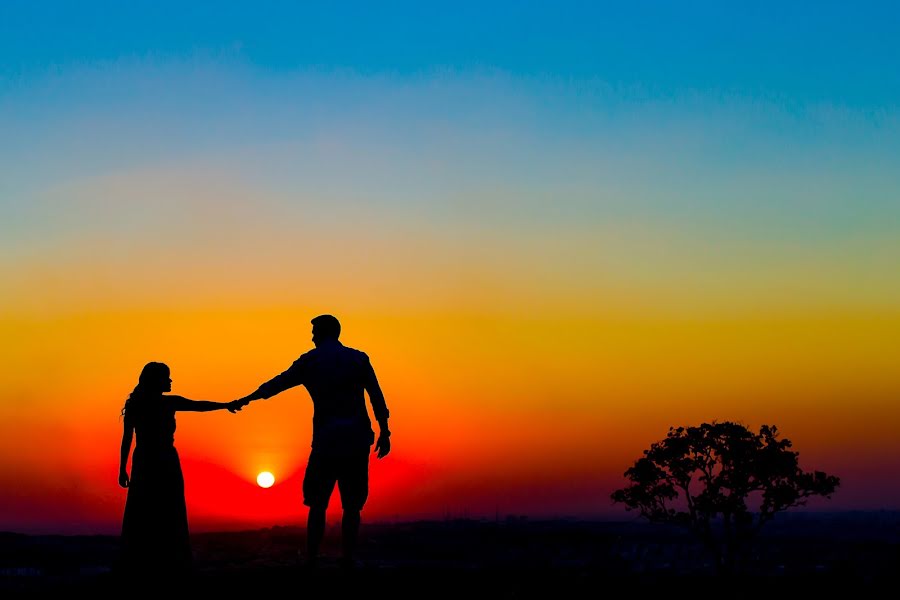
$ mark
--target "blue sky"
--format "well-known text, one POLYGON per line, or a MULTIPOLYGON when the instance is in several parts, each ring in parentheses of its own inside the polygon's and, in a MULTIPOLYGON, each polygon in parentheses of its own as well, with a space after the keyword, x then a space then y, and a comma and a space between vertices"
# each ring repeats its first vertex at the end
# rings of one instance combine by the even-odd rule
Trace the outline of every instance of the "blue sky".
MULTIPOLYGON (((889 265, 900 215, 900 59, 900 9, 890 3, 552 3, 348 3, 4 2, 0 8, 0 203, 5 217, 0 226, 5 254, 27 271, 29 256, 46 256, 64 235, 92 236, 146 219, 148 198, 165 194, 191 204, 181 185, 209 198, 224 190, 244 189, 228 201, 292 207, 290 215, 343 215, 368 205, 384 225, 439 231, 451 222, 460 232, 479 226, 523 240, 544 229, 592 228, 596 231, 637 231, 683 250, 685 262, 713 260, 690 245, 704 238, 737 264, 775 262, 784 252, 817 259, 827 280, 834 265, 875 278, 889 265)), ((194 219, 214 226, 224 216, 209 206, 193 208, 194 219)), ((625 244, 637 263, 656 265, 639 257, 643 242, 625 244)), ((866 289, 866 297, 895 298, 896 288, 886 283, 882 295, 866 289)))
POLYGON ((53 69, 127 58, 175 59, 200 54, 235 57, 264 70, 347 69, 361 73, 411 74, 434 69, 495 69, 515 75, 601 80, 640 88, 650 94, 669 93, 676 89, 723 90, 742 94, 772 96, 795 102, 829 102, 864 107, 895 106, 900 98, 898 39, 900 35, 900 7, 891 2, 458 2, 146 2, 29 2, 12 0, 0 7, 0 71, 6 87, 53 69))

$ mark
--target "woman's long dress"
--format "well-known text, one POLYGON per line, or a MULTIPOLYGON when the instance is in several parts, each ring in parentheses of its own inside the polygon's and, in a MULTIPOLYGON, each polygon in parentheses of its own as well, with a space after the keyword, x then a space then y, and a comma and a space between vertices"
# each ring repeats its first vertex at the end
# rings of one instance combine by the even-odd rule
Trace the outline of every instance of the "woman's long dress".
POLYGON ((143 402, 130 408, 125 418, 134 425, 136 440, 132 461, 132 468, 123 520, 121 541, 123 566, 126 570, 154 573, 180 572, 189 569, 192 559, 184 494, 184 481, 179 459, 174 443, 175 411, 163 396, 162 398, 145 398, 143 402))

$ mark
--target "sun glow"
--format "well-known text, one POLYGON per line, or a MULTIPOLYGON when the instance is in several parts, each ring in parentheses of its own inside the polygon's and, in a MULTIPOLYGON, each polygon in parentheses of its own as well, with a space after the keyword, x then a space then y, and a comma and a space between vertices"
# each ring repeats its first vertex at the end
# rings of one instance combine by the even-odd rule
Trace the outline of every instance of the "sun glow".
POLYGON ((274 484, 275 480, 274 475, 268 471, 264 471, 259 473, 256 480, 259 486, 263 488, 270 488, 274 484))

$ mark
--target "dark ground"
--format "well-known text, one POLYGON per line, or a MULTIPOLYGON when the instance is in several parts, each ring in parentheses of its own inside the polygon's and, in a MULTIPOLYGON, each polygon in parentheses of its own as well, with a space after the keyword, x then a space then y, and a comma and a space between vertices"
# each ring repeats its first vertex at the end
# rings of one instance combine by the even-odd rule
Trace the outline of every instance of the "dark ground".
MULTIPOLYGON (((341 569, 332 557, 338 554, 339 529, 331 528, 326 538, 325 559, 315 571, 299 567, 297 552, 304 544, 304 530, 280 526, 256 531, 193 534, 196 573, 187 581, 153 581, 168 594, 244 595, 338 593, 342 597, 355 593, 366 598, 454 598, 463 596, 500 598, 598 596, 622 593, 643 595, 664 593, 669 597, 745 597, 768 595, 805 597, 818 593, 831 595, 839 589, 864 596, 886 583, 892 587, 900 570, 900 512, 781 515, 755 543, 738 575, 727 579, 716 576, 702 547, 683 531, 637 522, 536 521, 517 518, 494 521, 459 520, 363 525, 358 565, 352 570, 341 569)), ((0 532, 0 594, 4 597, 80 592, 103 597, 152 591, 149 584, 122 583, 110 570, 119 545, 116 536, 32 536, 0 532)))

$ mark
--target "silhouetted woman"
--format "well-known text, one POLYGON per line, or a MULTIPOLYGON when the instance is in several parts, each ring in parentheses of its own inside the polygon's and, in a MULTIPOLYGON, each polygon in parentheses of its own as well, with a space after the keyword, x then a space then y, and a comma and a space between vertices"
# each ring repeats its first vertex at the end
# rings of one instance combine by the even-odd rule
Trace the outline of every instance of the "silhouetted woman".
POLYGON ((119 485, 128 489, 121 536, 121 569, 127 572, 160 575, 185 572, 190 569, 192 559, 184 494, 184 481, 178 455, 174 445, 176 411, 204 412, 225 409, 235 412, 241 408, 234 403, 189 400, 180 396, 163 394, 171 390, 170 370, 164 363, 150 362, 143 368, 136 386, 122 409, 124 420, 119 478, 119 485), (133 438, 136 433, 136 442, 132 460, 132 471, 129 479, 127 464, 133 438))

